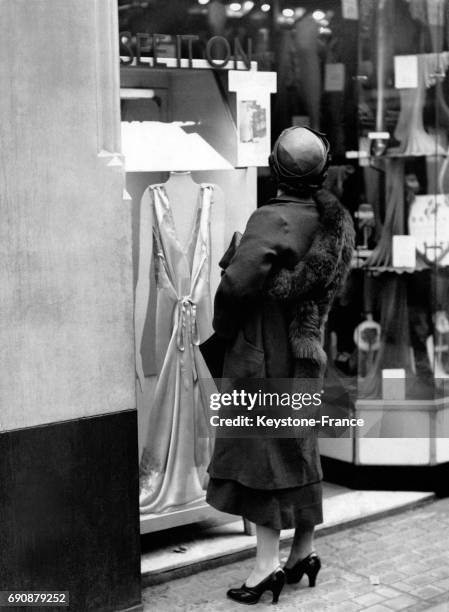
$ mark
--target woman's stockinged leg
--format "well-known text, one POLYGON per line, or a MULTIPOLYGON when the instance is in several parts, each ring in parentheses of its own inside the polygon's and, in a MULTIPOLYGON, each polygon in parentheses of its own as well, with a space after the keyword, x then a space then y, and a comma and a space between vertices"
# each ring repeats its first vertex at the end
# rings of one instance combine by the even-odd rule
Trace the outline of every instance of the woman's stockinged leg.
POLYGON ((296 528, 293 542, 291 547, 290 554, 286 563, 286 567, 289 568, 299 561, 308 556, 313 550, 314 526, 309 524, 305 524, 296 528))
POLYGON ((256 560, 255 567, 246 581, 246 585, 250 587, 254 586, 260 582, 279 567, 279 549, 280 531, 267 527, 256 525, 257 549, 256 560))

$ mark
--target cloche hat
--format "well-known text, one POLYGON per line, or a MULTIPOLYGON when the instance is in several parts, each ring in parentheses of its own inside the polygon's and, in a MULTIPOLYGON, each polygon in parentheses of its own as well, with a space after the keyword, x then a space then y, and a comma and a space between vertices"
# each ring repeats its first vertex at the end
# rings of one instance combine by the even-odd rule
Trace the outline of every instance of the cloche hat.
POLYGON ((286 181, 298 180, 313 187, 320 187, 325 177, 325 172, 330 162, 330 145, 325 135, 310 128, 296 126, 284 130, 275 142, 270 160, 270 164, 278 181, 286 181))

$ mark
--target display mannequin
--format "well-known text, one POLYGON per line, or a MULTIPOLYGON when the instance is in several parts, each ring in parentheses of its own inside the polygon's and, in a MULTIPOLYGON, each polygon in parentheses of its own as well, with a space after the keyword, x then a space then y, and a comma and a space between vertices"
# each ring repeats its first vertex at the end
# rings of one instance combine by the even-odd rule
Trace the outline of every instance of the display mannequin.
MULTIPOLYGON (((175 222, 177 236, 182 246, 187 243, 193 223, 193 214, 199 193, 200 185, 193 180, 191 172, 171 172, 168 180, 164 186, 168 195, 175 222)), ((224 193, 218 186, 214 184, 214 204, 211 214, 211 293, 213 297, 218 286, 220 276, 218 263, 225 249, 224 233, 225 213, 224 193)))
MULTIPOLYGON (((413 380, 413 355, 411 348, 409 317, 409 312, 407 300, 407 279, 402 275, 394 273, 387 273, 383 278, 375 297, 380 315, 380 328, 381 332, 380 345, 374 356, 373 362, 365 377, 359 379, 359 397, 365 399, 382 397, 382 370, 392 368, 404 368, 408 382, 413 380), (397 321, 401 321, 401 325, 397 326, 397 321)), ((367 306, 367 320, 371 321, 372 306, 367 306)))
MULTIPOLYGON (((148 307, 150 297, 150 274, 153 255, 153 247, 151 238, 153 230, 153 211, 151 206, 145 205, 142 200, 140 214, 140 230, 138 276, 136 288, 135 313, 135 328, 136 368, 141 392, 146 387, 154 388, 154 380, 145 377, 140 353, 148 307)), ((191 172, 171 172, 168 180, 164 186, 170 201, 170 205, 179 242, 184 246, 190 234, 194 220, 194 213, 199 193, 200 185, 193 180, 191 172)), ((214 196, 211 213, 210 294, 214 296, 220 280, 220 269, 218 264, 225 250, 225 200, 223 191, 218 185, 214 185, 214 196)))
MULTIPOLYGON (((195 183, 189 173, 172 173, 166 184, 152 185, 146 190, 141 202, 140 249, 135 313, 137 374, 140 384, 138 388, 139 430, 144 433, 141 467, 141 513, 146 514, 158 514, 199 501, 203 495, 205 473, 210 453, 210 442, 207 437, 206 404, 201 382, 210 376, 198 347, 212 332, 211 317, 212 313, 210 271, 218 268, 218 261, 224 249, 224 199, 221 190, 215 185, 195 183), (158 376, 157 381, 144 375, 141 356, 141 343, 150 299, 156 301, 156 358, 158 376), (153 256, 157 282, 154 296, 150 290, 151 263, 153 256)), ((218 282, 218 277, 213 280, 215 286, 218 282)))

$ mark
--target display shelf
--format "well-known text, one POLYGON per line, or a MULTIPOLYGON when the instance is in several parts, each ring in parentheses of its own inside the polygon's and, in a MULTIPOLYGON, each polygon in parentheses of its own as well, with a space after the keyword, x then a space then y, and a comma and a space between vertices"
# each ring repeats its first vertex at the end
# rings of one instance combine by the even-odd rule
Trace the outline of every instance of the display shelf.
POLYGON ((381 155, 361 155, 352 157, 348 157, 346 151, 346 159, 352 161, 357 161, 360 163, 361 160, 371 162, 376 160, 391 159, 418 159, 422 158, 429 159, 446 159, 449 155, 449 153, 422 154, 390 153, 387 152, 381 155))
MULTIPOLYGON (((214 70, 201 59, 191 67, 151 68, 144 66, 126 66, 121 68, 121 88, 125 101, 138 102, 138 90, 142 89, 142 105, 149 109, 151 100, 155 106, 152 117, 146 120, 178 122, 188 124, 185 129, 190 135, 197 134, 235 168, 262 167, 267 165, 270 152, 270 135, 271 131, 270 96, 276 92, 276 73, 257 70, 257 63, 253 62, 250 70, 234 69, 230 63, 229 69, 220 71, 214 70), (127 90, 133 93, 128 95, 127 90)), ((125 121, 141 121, 145 119, 131 115, 131 120, 125 117, 125 121)))
POLYGON ((413 267, 404 267, 382 266, 366 266, 364 263, 357 259, 353 259, 351 263, 352 269, 357 270, 361 270, 369 272, 379 273, 389 273, 402 274, 406 273, 411 274, 422 271, 423 270, 430 269, 430 265, 422 263, 422 265, 413 267))
POLYGON ((362 418, 374 424, 369 437, 365 437, 355 434, 354 462, 360 465, 426 465, 431 466, 439 463, 436 453, 436 439, 448 437, 449 397, 444 397, 425 400, 400 400, 370 399, 358 400, 355 405, 356 418, 362 418))
POLYGON ((357 269, 361 269, 377 273, 387 273, 403 274, 405 273, 412 274, 428 268, 424 267, 421 268, 417 267, 410 268, 408 267, 404 267, 398 268, 400 267, 386 266, 361 266, 357 269))
MULTIPOLYGON (((186 508, 179 510, 174 509, 164 514, 152 514, 140 516, 140 527, 141 535, 172 528, 187 524, 208 520, 214 518, 221 518, 225 516, 235 520, 231 515, 226 515, 214 509, 203 500, 202 500, 186 508)), ((242 534, 245 529, 242 522, 242 534)))
MULTIPOLYGON (((404 267, 382 266, 367 266, 362 263, 358 260, 353 260, 351 264, 352 269, 357 270, 361 270, 368 271, 376 273, 388 273, 403 274, 405 273, 412 274, 426 270, 432 269, 431 264, 424 262, 418 266, 412 267, 404 267)), ((438 271, 449 271, 449 266, 440 266, 438 271)))
POLYGON ((383 157, 389 159, 401 159, 412 158, 410 159, 419 158, 444 158, 448 157, 448 153, 434 153, 430 154, 418 153, 413 154, 396 152, 388 152, 384 155, 380 156, 368 156, 372 159, 379 159, 383 157))

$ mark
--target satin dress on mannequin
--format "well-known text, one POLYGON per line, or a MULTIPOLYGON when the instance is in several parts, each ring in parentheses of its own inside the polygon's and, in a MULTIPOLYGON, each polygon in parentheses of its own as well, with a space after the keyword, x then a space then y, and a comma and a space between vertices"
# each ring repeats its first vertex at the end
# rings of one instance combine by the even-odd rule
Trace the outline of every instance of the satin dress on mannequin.
POLYGON ((148 188, 142 199, 142 207, 151 207, 153 215, 153 242, 157 290, 156 323, 156 354, 158 365, 158 376, 154 398, 151 404, 146 439, 140 465, 140 481, 141 485, 140 506, 142 514, 155 514, 182 507, 204 498, 204 489, 206 482, 206 469, 210 460, 211 442, 208 433, 207 394, 202 382, 210 376, 198 345, 212 334, 212 313, 209 280, 210 256, 210 220, 214 189, 213 185, 203 184, 198 186, 198 201, 190 234, 185 233, 186 228, 180 228, 180 233, 189 236, 184 246, 180 241, 166 185, 154 185, 148 188))

